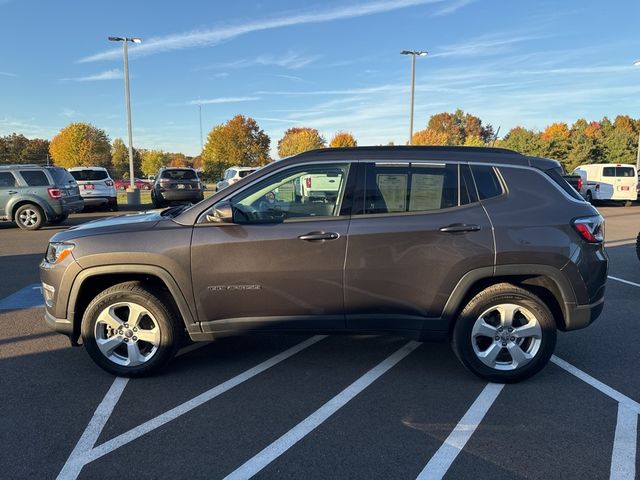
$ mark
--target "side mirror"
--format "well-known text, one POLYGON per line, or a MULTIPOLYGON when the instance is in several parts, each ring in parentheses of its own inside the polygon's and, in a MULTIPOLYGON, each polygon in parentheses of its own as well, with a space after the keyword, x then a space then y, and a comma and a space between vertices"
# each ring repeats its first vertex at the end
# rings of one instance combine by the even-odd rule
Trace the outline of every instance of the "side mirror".
POLYGON ((225 201, 214 205, 212 213, 208 213, 206 216, 207 221, 213 223, 233 223, 233 209, 231 203, 225 201))

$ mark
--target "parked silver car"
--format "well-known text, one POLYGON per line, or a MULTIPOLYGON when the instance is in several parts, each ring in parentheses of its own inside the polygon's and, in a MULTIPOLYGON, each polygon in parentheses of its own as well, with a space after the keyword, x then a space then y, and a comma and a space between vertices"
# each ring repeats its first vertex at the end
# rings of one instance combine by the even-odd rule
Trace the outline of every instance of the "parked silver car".
POLYGON ((75 167, 68 170, 78 184, 80 192, 86 207, 93 207, 102 206, 106 207, 112 211, 118 210, 116 189, 114 183, 106 169, 102 167, 75 167))

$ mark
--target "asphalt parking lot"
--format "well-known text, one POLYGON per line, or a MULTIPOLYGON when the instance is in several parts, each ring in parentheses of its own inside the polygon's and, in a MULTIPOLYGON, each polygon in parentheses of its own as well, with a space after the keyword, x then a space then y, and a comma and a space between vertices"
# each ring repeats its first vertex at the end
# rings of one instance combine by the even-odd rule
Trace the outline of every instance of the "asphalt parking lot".
POLYGON ((635 238, 640 228, 640 206, 599 208, 606 219, 607 250, 611 259, 605 306, 601 319, 587 329, 559 335, 555 357, 536 377, 516 385, 488 385, 463 369, 447 344, 424 344, 389 336, 263 336, 227 338, 185 350, 162 376, 135 380, 115 379, 94 365, 82 348, 71 348, 67 339, 46 329, 38 288, 38 266, 50 236, 60 229, 104 215, 99 213, 74 215, 66 225, 26 233, 9 224, 0 224, 0 471, 3 478, 250 478, 442 478, 634 478, 640 471, 637 418, 640 412, 640 264, 635 252, 635 238))

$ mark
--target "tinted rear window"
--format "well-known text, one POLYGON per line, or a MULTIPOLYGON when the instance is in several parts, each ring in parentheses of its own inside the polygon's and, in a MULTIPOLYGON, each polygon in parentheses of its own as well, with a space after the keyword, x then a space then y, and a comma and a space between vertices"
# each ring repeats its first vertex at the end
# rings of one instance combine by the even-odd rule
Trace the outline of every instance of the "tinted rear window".
POLYGON ((56 185, 61 186, 66 186, 70 184, 75 184, 75 181, 72 175, 66 170, 62 168, 54 168, 56 167, 47 169, 52 176, 56 185))
POLYGON ((176 180, 196 180, 197 178, 195 171, 191 170, 164 170, 161 175, 161 178, 165 179, 176 180))
POLYGON ((20 173, 26 183, 30 186, 46 186, 51 185, 46 175, 43 171, 39 170, 21 170, 20 173))
POLYGON ((503 192, 501 184, 494 168, 489 166, 475 165, 471 167, 472 169, 479 198, 481 200, 492 198, 501 195, 503 192))
POLYGON ((70 173, 76 181, 95 181, 104 180, 108 178, 108 173, 103 170, 94 170, 89 169, 85 170, 70 171, 70 173))
POLYGON ((239 174, 240 178, 243 178, 250 174, 254 172, 256 170, 247 170, 243 171, 240 171, 239 174))

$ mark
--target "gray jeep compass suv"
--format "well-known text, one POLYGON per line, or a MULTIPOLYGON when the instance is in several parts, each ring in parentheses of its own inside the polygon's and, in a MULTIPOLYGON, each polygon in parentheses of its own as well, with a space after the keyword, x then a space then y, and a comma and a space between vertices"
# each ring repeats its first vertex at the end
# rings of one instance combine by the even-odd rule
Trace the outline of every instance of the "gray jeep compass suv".
POLYGON ((423 339, 450 339, 456 355, 469 370, 490 381, 515 382, 535 374, 547 363, 555 347, 556 332, 586 328, 602 311, 608 260, 603 245, 603 220, 596 209, 584 201, 562 177, 558 161, 524 156, 508 150, 488 148, 416 147, 363 147, 316 150, 275 162, 197 204, 91 222, 54 235, 41 265, 47 324, 77 342, 79 337, 96 364, 117 375, 138 376, 153 373, 170 362, 183 335, 194 341, 207 341, 220 336, 260 332, 385 333, 423 339), (334 182, 336 195, 308 199, 298 185, 308 179, 334 182))

